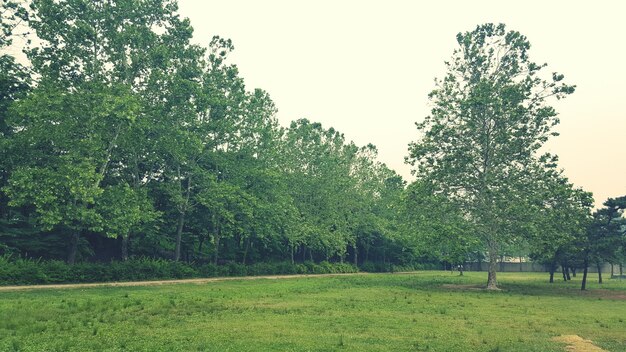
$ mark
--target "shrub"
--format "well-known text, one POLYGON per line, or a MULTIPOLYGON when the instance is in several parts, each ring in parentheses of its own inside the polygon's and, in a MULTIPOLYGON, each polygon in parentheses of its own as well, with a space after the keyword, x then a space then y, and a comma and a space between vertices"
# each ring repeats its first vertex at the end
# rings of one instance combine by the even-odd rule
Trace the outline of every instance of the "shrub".
MULTIPOLYGON (((45 261, 31 259, 15 258, 8 255, 0 256, 0 285, 44 284, 51 283, 77 283, 119 281, 131 281, 228 276, 265 275, 310 274, 346 273, 359 272, 358 268, 351 264, 345 263, 331 263, 326 261, 319 263, 309 262, 294 264, 287 262, 269 262, 246 265, 238 263, 229 263, 224 265, 184 263, 161 259, 143 258, 136 258, 125 261, 115 261, 107 263, 95 263, 85 262, 69 265, 62 261, 55 260, 45 261)), ((362 269, 367 271, 368 265, 375 269, 386 269, 378 264, 367 263, 362 269)))

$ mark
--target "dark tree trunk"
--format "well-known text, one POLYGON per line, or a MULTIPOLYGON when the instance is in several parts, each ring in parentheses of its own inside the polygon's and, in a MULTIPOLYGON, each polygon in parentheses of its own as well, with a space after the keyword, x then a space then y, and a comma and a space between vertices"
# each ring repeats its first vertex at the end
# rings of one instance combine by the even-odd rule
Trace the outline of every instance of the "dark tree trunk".
POLYGON ((623 277, 623 265, 621 262, 619 265, 620 274, 620 278, 623 277))
POLYGON ((566 271, 565 273, 566 267, 562 265, 561 266, 562 272, 562 276, 564 281, 568 281, 567 280, 566 271))
POLYGON ((121 257, 122 261, 127 261, 129 256, 128 252, 129 246, 129 240, 130 234, 126 234, 128 235, 122 236, 121 251, 121 257))
POLYGON ((603 283, 602 278, 602 266, 600 262, 596 262, 596 265, 598 273, 598 283, 601 284, 603 283))
POLYGON ((245 245, 245 247, 242 260, 242 264, 245 265, 246 265, 246 261, 248 253, 250 246, 250 241, 251 240, 247 239, 245 241, 244 239, 245 245))
POLYGON ((490 248, 489 251, 489 258, 490 260, 488 268, 488 280, 487 289, 493 290, 497 290, 497 281, 496 276, 498 256, 497 252, 494 248, 490 248))
POLYGON ((294 246, 292 245, 290 245, 290 255, 291 263, 293 266, 294 262, 294 246))
POLYGON ((550 279, 549 281, 550 283, 554 283, 554 275, 557 268, 557 264, 555 262, 551 262, 549 266, 550 279))
POLYGON ((554 283, 554 272, 556 272, 552 269, 550 269, 550 274, 549 283, 554 283))
POLYGON ((356 244, 356 242, 353 246, 354 255, 353 256, 353 264, 356 266, 358 266, 358 248, 356 244))
POLYGON ((571 278, 569 270, 569 267, 566 266, 564 270, 565 270, 566 278, 568 282, 569 280, 570 282, 571 278))
POLYGON ((219 232, 219 227, 216 232, 215 239, 215 251, 214 264, 216 265, 218 264, 219 252, 221 236, 219 232))
POLYGON ((72 234, 70 239, 68 251, 67 264, 71 265, 75 264, 77 254, 79 238, 80 233, 79 232, 75 230, 72 234))
POLYGON ((199 240, 198 251, 199 255, 201 255, 202 251, 203 244, 205 240, 205 237, 204 236, 200 236, 199 240))
POLYGON ((581 290, 586 290, 586 286, 588 270, 588 264, 589 264, 587 259, 585 259, 584 262, 583 278, 582 279, 581 290))
POLYGON ((572 277, 576 277, 576 268, 572 267, 570 268, 572 273, 572 277))
POLYGON ((179 262, 181 251, 182 234, 184 226, 185 218, 185 212, 180 212, 176 235, 175 249, 175 253, 174 260, 179 262))

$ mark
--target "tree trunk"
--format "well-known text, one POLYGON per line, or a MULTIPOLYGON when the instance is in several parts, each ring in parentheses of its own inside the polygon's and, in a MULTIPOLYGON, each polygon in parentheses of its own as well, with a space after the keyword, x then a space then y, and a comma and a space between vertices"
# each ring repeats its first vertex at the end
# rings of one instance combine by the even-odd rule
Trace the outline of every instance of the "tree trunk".
POLYGON ((620 275, 620 279, 623 275, 623 265, 621 262, 619 265, 620 275))
POLYGON ((246 261, 248 252, 249 250, 250 245, 250 241, 251 240, 248 239, 244 240, 245 244, 245 247, 242 260, 242 264, 245 265, 246 265, 246 261))
POLYGON ((565 270, 567 270, 564 268, 567 268, 563 265, 561 265, 562 272, 562 276, 564 281, 567 281, 567 278, 565 270))
POLYGON ((68 251, 67 264, 71 265, 75 264, 77 253, 79 238, 80 233, 76 230, 75 229, 71 236, 68 251))
POLYGON ((568 282, 569 280, 570 282, 571 278, 569 270, 569 267, 566 266, 564 270, 565 270, 566 278, 568 282))
POLYGON ((174 260, 179 262, 181 251, 182 234, 185 220, 185 212, 181 210, 179 217, 179 218, 176 235, 175 249, 175 253, 174 260))
POLYGON ((588 270, 588 260, 586 259, 585 258, 584 263, 583 277, 582 279, 581 290, 586 290, 586 285, 588 270))
POLYGON ((294 247, 291 243, 290 248, 290 255, 291 263, 293 266, 294 262, 294 247))
MULTIPOLYGON (((205 239, 205 237, 201 235, 199 239, 198 252, 198 253, 201 257, 203 244, 204 243, 205 239)), ((194 255, 194 257, 195 257, 197 258, 198 257, 194 255)))
POLYGON ((498 254, 495 248, 489 248, 489 259, 490 261, 488 267, 488 278, 487 289, 492 290, 497 290, 497 283, 496 274, 497 268, 498 254))
POLYGON ((598 273, 598 283, 601 284, 603 283, 602 278, 602 266, 600 262, 596 262, 596 265, 598 273))
POLYGON ((574 277, 576 277, 576 268, 572 267, 570 268, 571 270, 573 278, 574 277))
POLYGON ((214 264, 216 265, 218 264, 219 250, 221 236, 219 232, 219 227, 216 232, 215 239, 215 251, 214 264))
POLYGON ((357 266, 358 266, 358 246, 357 248, 356 242, 353 246, 354 254, 354 258, 353 256, 354 261, 354 265, 357 266))
POLYGON ((122 261, 127 261, 129 254, 128 256, 129 240, 130 234, 127 234, 122 236, 121 251, 121 257, 122 261))
POLYGON ((549 283, 554 283, 554 273, 555 271, 551 268, 549 273, 550 273, 549 283))

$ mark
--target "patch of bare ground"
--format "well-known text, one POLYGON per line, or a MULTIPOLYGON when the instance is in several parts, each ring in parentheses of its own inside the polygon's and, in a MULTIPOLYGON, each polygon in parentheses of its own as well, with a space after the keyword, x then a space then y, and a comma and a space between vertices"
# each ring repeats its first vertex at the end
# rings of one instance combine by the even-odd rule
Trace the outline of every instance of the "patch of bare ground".
POLYGON ((619 291, 604 289, 600 289, 596 290, 593 290, 596 292, 594 292, 598 297, 610 299, 621 300, 626 300, 626 293, 623 291, 619 291))
POLYGON ((554 341, 566 344, 565 349, 566 351, 577 352, 608 352, 600 347, 594 345, 592 341, 583 339, 583 338, 577 335, 561 335, 553 338, 554 341))
POLYGON ((592 290, 581 291, 581 295, 589 297, 605 299, 618 300, 626 300, 626 292, 621 290, 599 289, 590 289, 592 290))

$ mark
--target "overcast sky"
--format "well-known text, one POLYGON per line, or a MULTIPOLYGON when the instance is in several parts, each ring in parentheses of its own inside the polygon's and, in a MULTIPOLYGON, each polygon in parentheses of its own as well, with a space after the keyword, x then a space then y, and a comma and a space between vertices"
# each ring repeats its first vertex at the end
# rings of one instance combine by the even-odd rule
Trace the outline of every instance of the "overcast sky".
POLYGON ((456 45, 455 37, 458 32, 472 30, 479 24, 488 22, 503 23, 527 36, 531 44, 530 59, 539 63, 548 63, 547 70, 565 74, 566 82, 578 85, 576 93, 555 104, 562 120, 557 130, 562 134, 549 143, 548 150, 560 156, 560 165, 574 184, 594 193, 598 206, 605 198, 626 195, 626 1, 522 1, 514 5, 508 1, 365 1, 327 0, 306 1, 180 0, 180 14, 190 19, 195 31, 195 42, 206 46, 213 34, 232 39, 236 50, 228 59, 238 66, 249 90, 259 87, 269 92, 279 109, 278 118, 285 127, 292 119, 305 118, 322 123, 325 128, 333 126, 360 146, 370 142, 378 146, 380 159, 410 181, 410 167, 404 164, 408 143, 418 138, 414 124, 429 114, 428 94, 434 87, 433 79, 445 75, 443 61, 449 59, 456 45))

